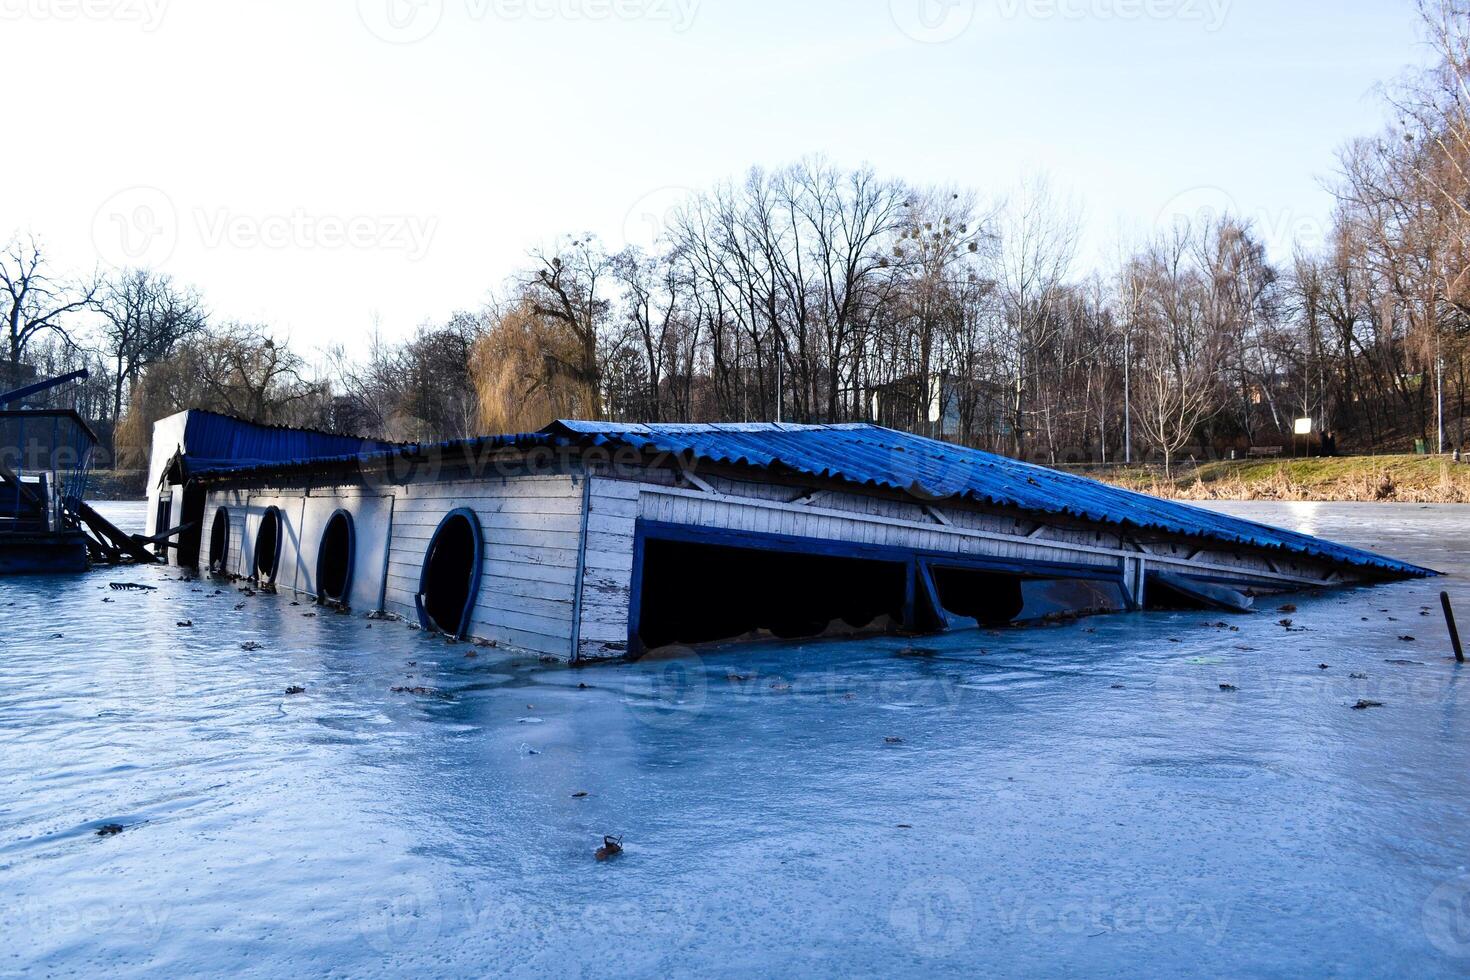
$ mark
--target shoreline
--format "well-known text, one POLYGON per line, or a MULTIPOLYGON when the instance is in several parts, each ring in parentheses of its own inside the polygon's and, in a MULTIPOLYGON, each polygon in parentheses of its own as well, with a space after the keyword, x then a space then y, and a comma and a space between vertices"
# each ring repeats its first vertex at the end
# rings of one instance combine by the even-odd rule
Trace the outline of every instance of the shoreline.
POLYGON ((1284 460, 1217 461, 1177 469, 1170 479, 1158 467, 1137 467, 1126 469, 1072 471, 1106 483, 1166 499, 1185 501, 1279 501, 1284 502, 1454 504, 1470 504, 1470 465, 1456 463, 1448 456, 1367 456, 1284 460))
MULTIPOLYGON (((1065 467, 1061 470, 1164 499, 1187 501, 1258 501, 1354 503, 1470 504, 1470 463, 1455 464, 1450 457, 1401 455, 1269 460, 1219 461, 1176 467, 1173 478, 1165 478, 1161 466, 1116 467, 1065 467)), ((104 502, 134 502, 146 499, 146 471, 94 471, 86 499, 104 502)))

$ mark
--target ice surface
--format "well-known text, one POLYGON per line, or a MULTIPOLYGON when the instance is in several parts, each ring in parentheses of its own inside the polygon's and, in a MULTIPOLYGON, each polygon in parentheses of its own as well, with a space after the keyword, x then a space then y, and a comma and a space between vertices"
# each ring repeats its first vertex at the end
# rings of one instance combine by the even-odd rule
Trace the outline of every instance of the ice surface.
MULTIPOLYGON (((1451 662, 1437 594, 1448 586, 1470 628, 1470 508, 1255 503, 1222 508, 1437 567, 1456 577, 1270 602, 1258 615, 1162 614, 1105 617, 1065 626, 937 637, 734 647, 677 660, 576 670, 434 640, 400 626, 314 610, 153 569, 0 583, 0 930, 0 974, 627 974, 856 975, 1460 974, 1470 968, 1470 676, 1451 662), (607 834, 624 837, 625 854, 602 864, 592 856, 607 834), (121 578, 161 586, 156 593, 114 593, 106 585, 121 578)), ((141 507, 111 507, 109 516, 141 523, 141 507)))

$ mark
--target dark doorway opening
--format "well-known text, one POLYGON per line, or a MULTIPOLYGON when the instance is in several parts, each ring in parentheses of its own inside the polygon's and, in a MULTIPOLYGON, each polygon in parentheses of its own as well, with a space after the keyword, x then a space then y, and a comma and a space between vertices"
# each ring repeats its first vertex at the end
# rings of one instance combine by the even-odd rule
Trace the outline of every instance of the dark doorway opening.
POLYGON ((1237 589, 1229 585, 1208 582, 1172 575, 1150 574, 1147 581, 1145 605, 1149 611, 1186 611, 1213 610, 1233 612, 1249 612, 1254 604, 1254 596, 1250 591, 1237 589))
MULTIPOLYGON (((172 492, 161 495, 156 506, 155 519, 153 534, 157 536, 171 529, 172 503, 172 492)), ((166 559, 168 554, 168 543, 166 539, 154 543, 154 553, 160 557, 166 559)))
POLYGON ((891 629, 903 623, 909 576, 907 563, 650 539, 644 542, 638 634, 644 648, 655 649, 675 644, 697 644, 738 638, 762 631, 783 639, 811 638, 841 627, 848 631, 891 629))
POLYGON ((1120 611, 1127 607, 1120 581, 1110 579, 1091 579, 1079 577, 1050 578, 1041 573, 1030 575, 979 569, 936 566, 931 568, 941 607, 954 616, 974 620, 980 627, 989 628, 1074 618, 1120 611))
POLYGON ((211 530, 209 557, 209 571, 213 574, 221 574, 226 571, 229 559, 230 537, 229 514, 225 508, 220 508, 216 511, 211 530))
POLYGON ((184 488, 181 518, 181 524, 191 527, 180 534, 177 540, 177 557, 179 566, 187 568, 198 568, 203 532, 206 497, 203 487, 190 485, 184 488))
POLYGON ((463 510, 449 514, 439 526, 425 556, 418 599, 423 626, 461 639, 468 630, 471 612, 478 590, 481 566, 482 541, 478 520, 471 511, 463 510))
POLYGON ((257 534, 255 549, 255 577, 261 585, 274 584, 277 575, 281 541, 282 523, 280 510, 271 506, 263 516, 257 534))
POLYGON ((1021 578, 1015 575, 966 569, 935 567, 932 572, 941 605, 949 612, 959 616, 976 620, 982 626, 990 628, 1011 624, 1022 614, 1025 604, 1021 578))
POLYGON ((350 515, 344 511, 339 511, 329 520, 321 541, 317 564, 318 597, 321 601, 345 606, 350 591, 355 555, 355 529, 350 515))

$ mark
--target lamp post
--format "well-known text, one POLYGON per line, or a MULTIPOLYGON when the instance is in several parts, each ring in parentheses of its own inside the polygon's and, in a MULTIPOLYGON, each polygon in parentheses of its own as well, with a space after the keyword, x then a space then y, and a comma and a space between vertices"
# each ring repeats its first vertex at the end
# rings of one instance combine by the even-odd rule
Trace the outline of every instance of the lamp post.
POLYGON ((1125 361, 1124 365, 1125 383, 1125 411, 1124 424, 1125 446, 1125 465, 1131 465, 1132 461, 1131 442, 1131 331, 1125 331, 1124 335, 1125 347, 1125 361))
POLYGON ((1437 330, 1436 338, 1437 344, 1437 404, 1438 454, 1442 456, 1445 452, 1446 438, 1446 430, 1444 412, 1444 361, 1442 349, 1442 339, 1437 330))

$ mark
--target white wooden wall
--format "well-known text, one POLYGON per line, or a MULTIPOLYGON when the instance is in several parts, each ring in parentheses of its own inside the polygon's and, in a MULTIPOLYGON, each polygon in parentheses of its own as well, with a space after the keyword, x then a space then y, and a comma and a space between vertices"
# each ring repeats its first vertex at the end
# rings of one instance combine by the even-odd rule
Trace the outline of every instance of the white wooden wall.
POLYGON ((388 582, 387 610, 416 621, 415 596, 419 588, 423 560, 434 533, 443 518, 456 509, 469 508, 479 517, 484 541, 484 559, 479 594, 471 620, 472 635, 522 649, 569 659, 580 538, 583 491, 581 481, 568 476, 528 476, 436 483, 399 488, 396 497, 388 582))
POLYGON ((157 505, 160 494, 168 489, 161 484, 165 467, 183 447, 188 415, 186 411, 158 421, 154 424, 148 481, 145 492, 148 503, 145 525, 145 536, 152 536, 179 524, 178 516, 181 508, 182 488, 174 487, 173 515, 176 520, 164 529, 156 526, 157 505))
POLYGON ((589 495, 588 532, 578 649, 578 656, 583 659, 602 659, 622 656, 627 653, 633 566, 633 546, 639 511, 641 484, 605 478, 592 478, 589 495))
POLYGON ((283 593, 315 598, 318 549, 329 520, 340 509, 352 514, 357 546, 349 605, 360 612, 381 609, 417 623, 416 595, 426 554, 436 528, 449 513, 464 508, 474 512, 481 526, 484 548, 481 585, 471 617, 470 635, 516 649, 570 659, 582 530, 584 479, 564 475, 499 477, 377 489, 345 488, 218 490, 207 495, 200 565, 207 569, 212 526, 218 507, 229 510, 231 529, 228 572, 245 578, 253 574, 255 544, 262 518, 271 506, 281 510, 282 540, 276 587, 283 593))

